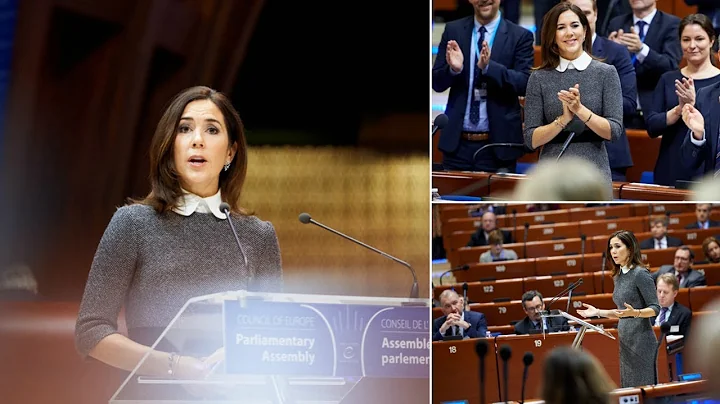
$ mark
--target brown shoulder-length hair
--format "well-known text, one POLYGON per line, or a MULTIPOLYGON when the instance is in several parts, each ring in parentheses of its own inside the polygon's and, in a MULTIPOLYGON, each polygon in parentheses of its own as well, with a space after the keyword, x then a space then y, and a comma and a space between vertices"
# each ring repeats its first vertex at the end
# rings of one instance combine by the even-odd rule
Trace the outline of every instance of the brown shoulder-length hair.
POLYGON ((539 394, 546 404, 568 404, 573 403, 596 404, 608 404, 610 397, 610 392, 616 387, 606 371, 593 355, 567 346, 554 348, 545 359, 542 372, 543 376, 539 394))
POLYGON ((625 230, 619 230, 610 235, 608 239, 607 252, 606 258, 609 262, 612 269, 611 275, 614 277, 618 275, 621 266, 615 263, 613 260, 610 252, 611 248, 611 240, 616 237, 624 244, 629 251, 629 267, 639 267, 646 268, 648 267, 642 260, 641 250, 639 246, 639 243, 633 232, 625 230))
POLYGON ((710 236, 712 237, 708 237, 703 241, 702 245, 702 249, 707 260, 710 261, 709 252, 709 248, 712 243, 714 243, 720 246, 720 241, 714 237, 710 236))
POLYGON ((557 67, 560 61, 559 50, 556 40, 557 23, 560 15, 566 11, 570 10, 578 16, 579 20, 585 31, 585 38, 583 44, 583 48, 586 53, 592 57, 592 39, 591 30, 587 18, 580 8, 571 3, 563 1, 556 5, 548 12, 544 15, 541 34, 541 65, 535 68, 536 70, 547 69, 553 69, 557 67))
POLYGON ((237 150, 228 170, 220 172, 219 185, 223 199, 229 204, 232 212, 241 215, 250 215, 249 211, 240 207, 239 201, 247 170, 247 144, 243 125, 238 113, 224 94, 213 89, 203 86, 195 86, 181 91, 170 102, 163 114, 156 128, 150 147, 150 169, 149 178, 151 186, 151 191, 144 199, 136 200, 130 200, 131 203, 139 203, 151 206, 159 213, 164 213, 177 206, 177 200, 182 194, 179 177, 175 168, 174 155, 174 145, 180 120, 187 105, 193 101, 202 100, 208 100, 215 104, 222 114, 225 121, 229 143, 229 147, 236 143, 237 150))

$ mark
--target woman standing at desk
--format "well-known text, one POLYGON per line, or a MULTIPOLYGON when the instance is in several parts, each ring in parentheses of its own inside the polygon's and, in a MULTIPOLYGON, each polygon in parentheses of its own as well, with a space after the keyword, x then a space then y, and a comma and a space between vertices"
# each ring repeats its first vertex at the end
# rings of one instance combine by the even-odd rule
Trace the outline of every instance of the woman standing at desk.
POLYGON ((209 356, 217 346, 188 347, 174 346, 166 337, 154 350, 150 348, 189 298, 240 289, 262 292, 282 292, 282 272, 278 242, 273 225, 250 215, 238 204, 247 169, 247 148, 242 122, 227 97, 207 87, 194 87, 183 91, 174 98, 160 119, 150 149, 150 172, 151 192, 143 200, 117 209, 101 239, 90 270, 76 325, 76 346, 80 353, 121 369, 132 370, 145 355, 150 354, 137 372, 142 375, 188 379, 203 379, 210 369, 209 363, 198 358, 209 356), (125 308, 128 337, 119 333, 117 323, 121 307, 125 308), (239 239, 239 247, 227 220, 232 220, 239 239), (230 206, 229 215, 219 209, 224 200, 230 206))
POLYGON ((544 18, 541 37, 542 49, 542 63, 531 75, 528 81, 525 104, 525 125, 524 136, 525 144, 533 150, 541 147, 540 160, 555 159, 559 156, 572 132, 574 136, 568 143, 563 155, 580 157, 595 164, 605 177, 609 189, 612 185, 611 172, 605 141, 618 139, 622 133, 622 95, 619 77, 614 66, 592 59, 592 36, 587 18, 578 7, 566 2, 561 2, 550 10, 544 18))
POLYGON ((684 18, 679 25, 679 34, 683 55, 688 63, 684 68, 668 72, 662 75, 656 87, 653 98, 653 102, 646 115, 646 122, 649 136, 654 137, 662 136, 659 153, 654 170, 654 183, 662 185, 675 186, 676 180, 690 180, 703 174, 702 167, 693 171, 686 169, 681 162, 680 148, 688 132, 688 128, 682 120, 682 109, 685 104, 695 105, 697 92, 702 88, 720 83, 720 70, 712 64, 712 50, 717 37, 711 22, 707 16, 700 14, 691 14, 684 18))
POLYGON ((620 346, 620 366, 621 386, 625 388, 657 383, 656 357, 657 353, 657 340, 649 318, 657 316, 660 310, 657 298, 655 285, 647 268, 642 262, 639 244, 633 232, 621 230, 610 235, 606 255, 611 258, 612 275, 614 282, 613 300, 618 309, 602 310, 584 303, 585 310, 576 310, 583 317, 595 317, 618 318, 618 338, 620 346))

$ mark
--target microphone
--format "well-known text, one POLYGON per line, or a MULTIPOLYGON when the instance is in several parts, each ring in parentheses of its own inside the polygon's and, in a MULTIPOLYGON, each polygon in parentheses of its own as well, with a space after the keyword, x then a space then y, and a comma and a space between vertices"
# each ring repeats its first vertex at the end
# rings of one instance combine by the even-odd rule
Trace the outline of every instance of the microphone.
POLYGON ((227 220, 230 226, 235 239, 243 258, 245 266, 249 265, 248 264, 247 257, 242 246, 240 242, 232 221, 230 215, 230 206, 227 202, 222 202, 219 206, 220 211, 226 214, 227 220))
POLYGON ((431 137, 435 134, 437 130, 442 129, 447 125, 449 119, 448 119, 447 115, 443 114, 439 114, 434 120, 432 128, 431 137))
POLYGON ((503 402, 509 402, 508 385, 508 378, 509 380, 508 371, 508 361, 511 356, 512 350, 510 346, 505 344, 499 349, 500 356, 503 362, 503 371, 504 389, 504 393, 503 402))
POLYGON ((565 130, 570 132, 569 136, 565 141, 557 158, 556 161, 557 163, 569 145, 571 141, 577 132, 582 132, 585 128, 585 124, 578 120, 572 120, 567 126, 565 130))
POLYGON ((611 15, 611 12, 617 4, 619 0, 610 0, 608 7, 599 31, 597 31, 598 35, 604 36, 606 37, 610 34, 606 32, 607 30, 611 15))
POLYGON ((606 253, 605 250, 602 254, 601 273, 601 291, 604 295, 605 291, 604 286, 605 269, 607 257, 606 258, 606 253))
POLYGON ((527 222, 525 222, 524 227, 525 227, 523 239, 524 239, 523 244, 523 258, 527 259, 527 244, 529 229, 530 224, 527 222))
POLYGON ((532 364, 534 360, 534 356, 532 352, 525 352, 523 359, 524 367, 522 383, 521 396, 520 404, 524 404, 524 397, 526 382, 528 375, 528 367, 532 364))
POLYGON ((584 260, 586 239, 586 235, 585 234, 581 234, 581 272, 585 273, 584 268, 584 260))
POLYGON ((467 295, 468 285, 466 281, 462 286, 463 290, 463 299, 464 305, 463 309, 466 310, 469 303, 467 299, 467 295))
POLYGON ((581 277, 577 282, 576 280, 575 286, 571 288, 570 289, 568 292, 568 299, 566 312, 569 313, 570 311, 572 297, 572 293, 574 289, 578 287, 583 283, 583 279, 581 277))
POLYGON ((512 234, 514 238, 516 236, 517 226, 517 220, 516 216, 517 214, 517 210, 515 209, 512 210, 513 229, 513 233, 512 234))
POLYGON ((466 271, 471 267, 467 264, 460 266, 451 269, 442 273, 439 280, 441 285, 443 284, 442 282, 442 278, 446 275, 450 273, 452 273, 456 271, 466 271))
POLYGON ((579 278, 576 282, 571 283, 566 289, 562 291, 552 299, 546 308, 545 313, 547 316, 550 312, 550 306, 566 293, 571 290, 574 289, 579 286, 583 283, 583 278, 579 278))
POLYGON ((304 224, 312 223, 320 227, 344 238, 375 252, 400 264, 408 268, 410 271, 413 278, 413 283, 410 294, 410 298, 418 298, 419 294, 419 290, 417 278, 415 271, 408 263, 386 253, 364 243, 342 233, 323 224, 318 222, 311 218, 310 214, 306 213, 300 213, 299 218, 300 222, 304 224))
POLYGON ((524 143, 491 143, 483 146, 476 151, 473 155, 472 160, 476 160, 476 156, 482 151, 487 148, 492 147, 511 147, 527 149, 524 143))
POLYGON ((479 363, 480 390, 480 404, 485 404, 485 357, 487 353, 488 349, 487 342, 483 339, 479 339, 476 344, 475 349, 478 356, 480 360, 479 363))

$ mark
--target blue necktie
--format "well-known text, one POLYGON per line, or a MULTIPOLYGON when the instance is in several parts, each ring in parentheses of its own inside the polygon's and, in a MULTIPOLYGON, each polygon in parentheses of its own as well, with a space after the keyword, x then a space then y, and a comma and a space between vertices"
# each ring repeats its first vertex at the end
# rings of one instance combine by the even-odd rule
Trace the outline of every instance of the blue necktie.
POLYGON ((720 177, 720 132, 718 135, 718 139, 716 147, 715 165, 714 170, 714 177, 716 178, 720 177))
POLYGON ((661 324, 665 322, 666 320, 666 316, 668 309, 667 307, 663 307, 661 310, 661 313, 659 319, 659 324, 661 324))
MULTIPOLYGON (((644 21, 641 20, 636 23, 639 29, 639 38, 643 43, 646 35, 645 28, 645 26, 648 24, 644 21)), ((637 54, 632 54, 632 59, 634 66, 637 66, 638 61, 637 60, 637 54)))
MULTIPOLYGON (((473 88, 470 89, 471 106, 470 111, 470 122, 476 126, 479 122, 479 110, 480 102, 479 98, 475 97, 474 92, 474 87, 480 87, 479 81, 480 75, 479 69, 476 64, 473 71, 475 71, 473 83, 473 88)), ((485 39, 485 34, 487 31, 485 27, 481 26, 479 30, 479 36, 477 44, 477 54, 479 55, 482 49, 482 44, 485 39)))

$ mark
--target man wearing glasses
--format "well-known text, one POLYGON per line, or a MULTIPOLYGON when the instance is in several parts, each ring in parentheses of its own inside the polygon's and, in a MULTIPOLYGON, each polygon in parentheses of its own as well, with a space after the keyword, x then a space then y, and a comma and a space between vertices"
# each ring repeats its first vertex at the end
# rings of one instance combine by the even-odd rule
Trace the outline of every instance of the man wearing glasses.
POLYGON ((692 265, 694 262, 694 253, 688 246, 681 246, 676 251, 673 265, 662 265, 659 270, 653 274, 654 281, 657 282, 657 278, 664 273, 672 273, 676 276, 680 288, 689 288, 697 286, 702 286, 707 284, 705 276, 701 273, 692 269, 692 265))
POLYGON ((530 334, 546 332, 550 332, 569 331, 569 325, 567 320, 563 317, 542 318, 541 315, 545 308, 542 295, 537 290, 531 290, 522 295, 522 300, 523 310, 527 316, 521 321, 515 324, 515 334, 530 334))

